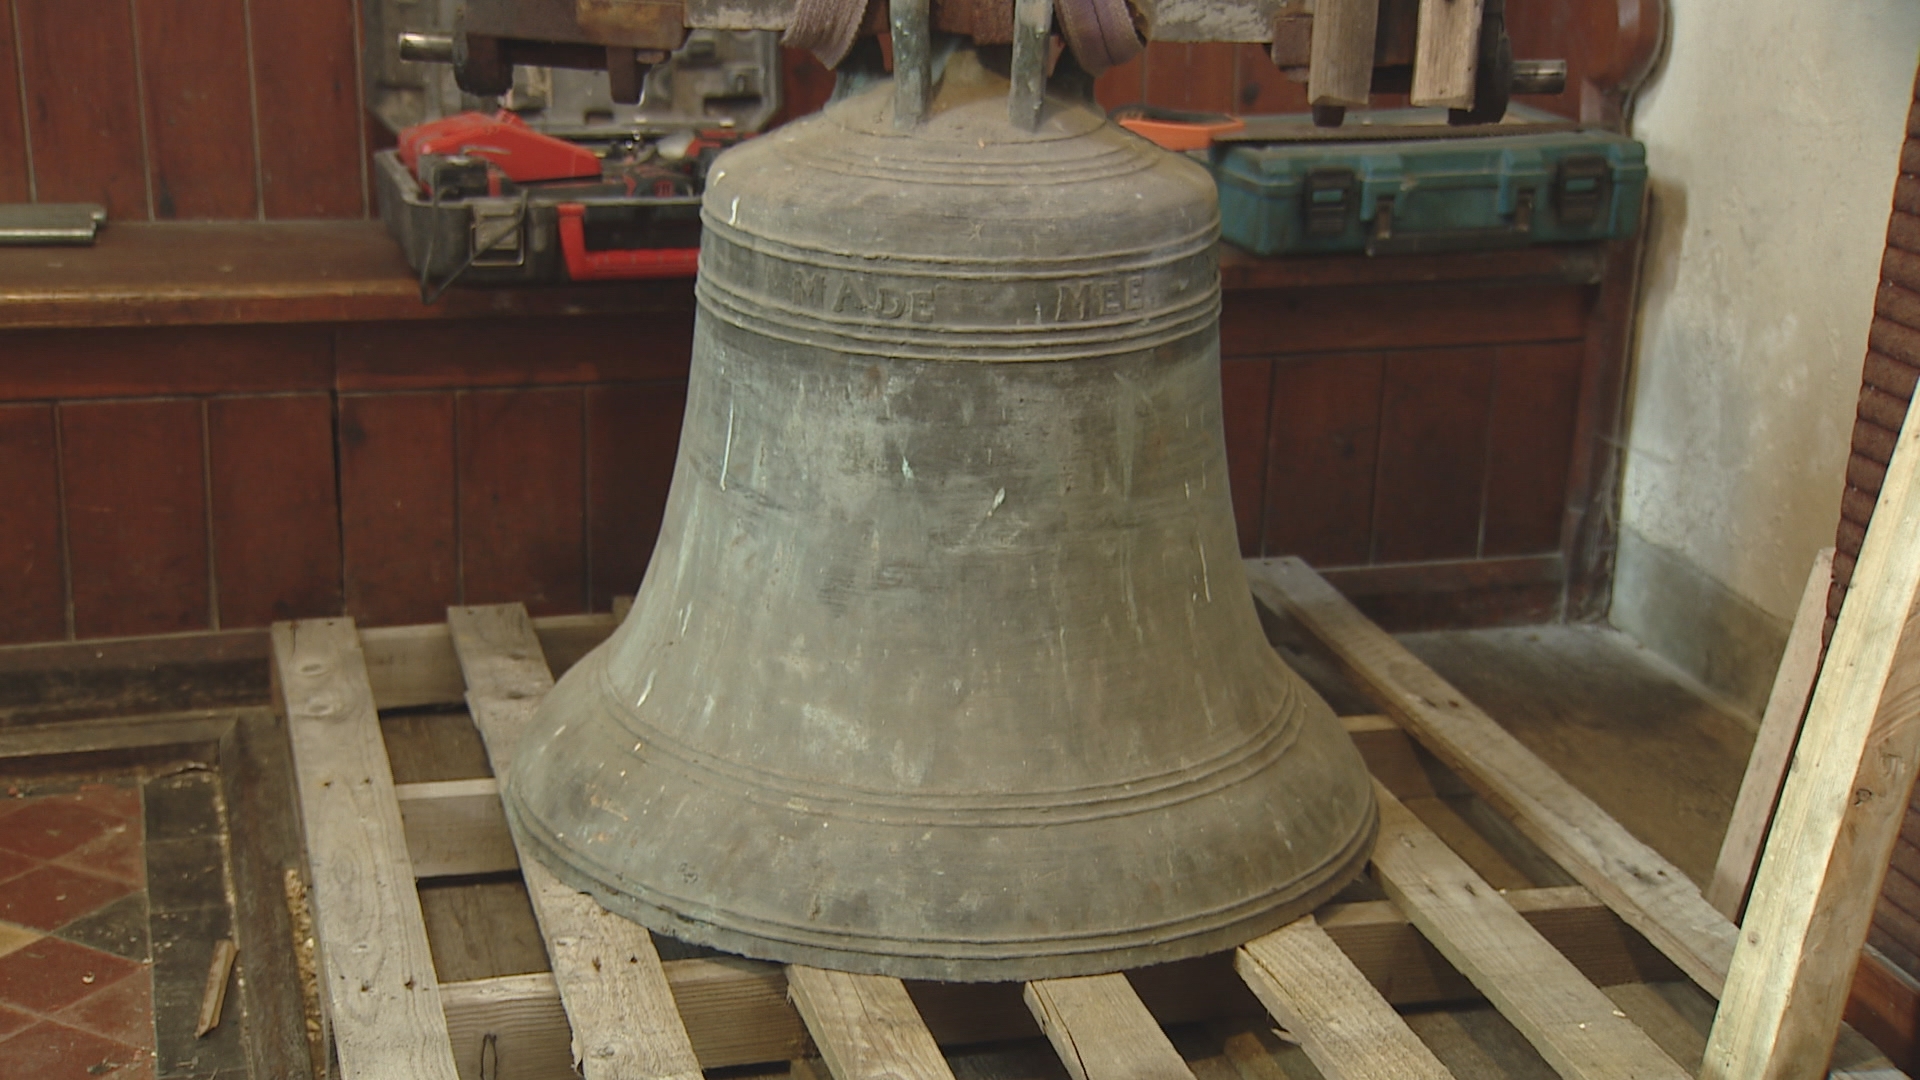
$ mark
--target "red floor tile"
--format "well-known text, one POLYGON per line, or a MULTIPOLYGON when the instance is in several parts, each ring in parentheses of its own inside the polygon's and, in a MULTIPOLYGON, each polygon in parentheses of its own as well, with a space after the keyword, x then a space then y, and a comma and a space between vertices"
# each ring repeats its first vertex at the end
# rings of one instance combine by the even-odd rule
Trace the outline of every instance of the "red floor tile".
POLYGON ((53 1018, 66 1024, 136 1048, 151 1049, 155 1042, 151 969, 121 979, 107 988, 57 1013, 53 1018))
POLYGON ((139 789, 131 783, 89 783, 81 785, 77 792, 67 798, 71 801, 88 807, 112 818, 125 822, 134 822, 140 820, 143 808, 139 789))
POLYGON ((49 1021, 44 1021, 6 1040, 0 1058, 0 1080, 97 1080, 101 1077, 119 1077, 134 1072, 130 1068, 150 1059, 147 1052, 49 1021))
POLYGON ((0 958, 0 1004, 45 1013, 57 1011, 102 991, 135 972, 146 970, 144 965, 49 936, 0 958))
MULTIPOLYGON (((113 878, 136 886, 143 885, 145 880, 145 851, 141 823, 137 822, 118 824, 95 840, 61 857, 57 862, 61 865, 113 878)), ((4 873, 0 871, 0 880, 4 880, 4 873)))
POLYGON ((134 886, 123 880, 115 880, 55 865, 47 865, 0 885, 0 919, 40 930, 54 930, 132 891, 134 886))
POLYGON ((0 1042, 35 1023, 37 1018, 0 1006, 0 1042))
POLYGON ((39 860, 0 848, 0 883, 19 876, 40 865, 39 860))
POLYGON ((0 846, 16 852, 44 859, 55 858, 99 837, 120 820, 82 803, 67 801, 57 796, 32 800, 30 804, 0 819, 0 846))

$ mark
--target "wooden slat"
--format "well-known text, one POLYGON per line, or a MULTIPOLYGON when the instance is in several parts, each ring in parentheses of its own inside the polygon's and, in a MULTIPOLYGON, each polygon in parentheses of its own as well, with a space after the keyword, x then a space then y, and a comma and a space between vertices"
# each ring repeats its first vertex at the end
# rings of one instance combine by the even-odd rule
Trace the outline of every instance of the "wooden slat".
POLYGON ((1086 977, 1028 982, 1023 993, 1025 1002, 1074 1080, 1194 1080, 1192 1072, 1122 974, 1110 974, 1086 977))
POLYGON ((1920 620, 1915 617, 1920 575, 1920 425, 1908 425, 1893 457, 1807 716, 1754 885, 1703 1066, 1706 1079, 1810 1076, 1823 1067, 1839 1026, 1850 979, 1912 790, 1920 747, 1920 620))
POLYGON ((395 786, 414 875, 418 879, 510 872, 519 869, 519 860, 509 835, 496 780, 490 778, 400 784, 395 786))
MULTIPOLYGON (((368 628, 360 632, 377 708, 382 710, 461 703, 467 690, 446 622, 405 626, 368 628)), ((532 623, 551 669, 564 670, 605 639, 618 624, 608 613, 536 617, 532 623)))
MULTIPOLYGON (((522 870, 587 1078, 698 1080, 701 1072, 648 930, 602 909, 591 897, 559 882, 541 863, 523 857, 522 870)), ((552 680, 532 623, 521 604, 449 609, 449 626, 468 689, 468 702, 497 776, 508 776, 513 752, 552 680)))
POLYGON ((349 618, 274 624, 272 631, 277 695, 287 718, 307 847, 321 966, 335 1046, 345 1078, 410 1077, 425 1080, 454 1080, 456 1073, 425 928, 414 886, 393 782, 354 625, 349 618))
POLYGON ((1481 0, 1420 0, 1417 39, 1410 102, 1416 106, 1441 106, 1455 108, 1470 108, 1474 101, 1474 86, 1482 8, 1481 0))
POLYGON ((1264 603, 1290 613, 1327 647, 1344 671, 1387 712, 1539 846, 1710 993, 1719 995, 1734 949, 1735 928, 1676 867, 1632 835, 1396 641, 1366 619, 1299 559, 1249 560, 1248 575, 1255 594, 1264 603))
POLYGON ((1310 915, 1243 946, 1236 954, 1236 969, 1276 1019, 1296 1039, 1327 1080, 1451 1080, 1451 1075, 1310 915))
POLYGON ((1615 1008, 1611 1000, 1548 943, 1490 886, 1382 786, 1375 786, 1381 814, 1381 833, 1372 862, 1376 876, 1397 905, 1442 953, 1476 985, 1562 1076, 1572 1080, 1628 1077, 1685 1079, 1687 1074, 1615 1008))
POLYGON ((1738 920, 1799 733, 1810 693, 1819 668, 1827 597, 1832 579, 1833 548, 1826 548, 1817 553, 1788 638, 1711 879, 1705 893, 1706 899, 1730 919, 1738 920))
POLYGON ((791 998, 836 1080, 952 1080, 953 1074, 900 980, 894 978, 830 971, 793 964, 787 970, 791 998))
POLYGON ((1368 103, 1373 73, 1379 0, 1318 0, 1313 10, 1308 96, 1310 104, 1365 108, 1368 103))

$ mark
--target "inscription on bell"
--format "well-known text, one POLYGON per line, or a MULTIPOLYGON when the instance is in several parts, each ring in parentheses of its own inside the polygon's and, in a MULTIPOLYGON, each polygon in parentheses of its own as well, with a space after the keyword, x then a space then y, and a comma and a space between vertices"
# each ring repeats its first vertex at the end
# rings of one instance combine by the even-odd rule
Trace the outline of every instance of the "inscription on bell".
POLYGON ((819 310, 867 315, 886 320, 910 319, 917 322, 928 322, 934 318, 934 292, 933 288, 905 289, 873 283, 856 276, 794 268, 791 279, 792 299, 795 303, 819 310))
POLYGON ((1137 311, 1146 309, 1146 279, 1144 275, 1132 275, 1122 278, 1114 278, 1059 285, 1054 318, 1059 322, 1083 320, 1130 311, 1137 311))

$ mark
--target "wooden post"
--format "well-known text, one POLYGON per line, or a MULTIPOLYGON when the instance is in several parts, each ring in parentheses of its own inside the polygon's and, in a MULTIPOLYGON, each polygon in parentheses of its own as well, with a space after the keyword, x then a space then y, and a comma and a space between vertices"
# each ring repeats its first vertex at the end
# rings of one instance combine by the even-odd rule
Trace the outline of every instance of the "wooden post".
POLYGON ((1416 106, 1438 106, 1467 109, 1474 103, 1479 38, 1483 7, 1482 0, 1421 0, 1418 17, 1416 49, 1410 103, 1416 106))
POLYGON ((1317 0, 1312 26, 1308 99, 1312 106, 1365 107, 1368 103, 1373 73, 1376 28, 1379 11, 1379 0, 1317 0))

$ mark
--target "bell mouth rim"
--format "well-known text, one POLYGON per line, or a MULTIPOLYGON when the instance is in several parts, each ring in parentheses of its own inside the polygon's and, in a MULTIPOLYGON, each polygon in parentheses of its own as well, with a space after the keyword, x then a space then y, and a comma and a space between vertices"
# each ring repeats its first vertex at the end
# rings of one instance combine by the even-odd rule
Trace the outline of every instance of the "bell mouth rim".
MULTIPOLYGON (((1370 859, 1379 829, 1378 805, 1369 789, 1365 816, 1345 843, 1314 868, 1288 883, 1304 886, 1276 901, 1271 898, 1283 888, 1146 926, 1017 937, 943 938, 927 935, 896 939, 840 932, 821 926, 790 925, 689 902, 679 912, 609 883, 568 857, 573 851, 554 841, 547 830, 530 828, 511 786, 503 791, 506 816, 523 852, 529 850, 562 883, 592 896, 601 908, 675 940, 751 959, 910 979, 968 983, 1013 982, 1102 974, 1188 960, 1232 949, 1312 912, 1357 879, 1370 859), (736 921, 791 933, 781 936, 725 924, 736 921), (687 910, 706 910, 710 918, 690 917, 687 910)), ((662 900, 673 899, 662 891, 648 890, 662 900)))

